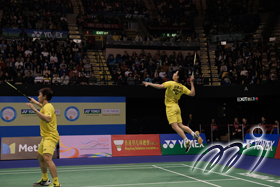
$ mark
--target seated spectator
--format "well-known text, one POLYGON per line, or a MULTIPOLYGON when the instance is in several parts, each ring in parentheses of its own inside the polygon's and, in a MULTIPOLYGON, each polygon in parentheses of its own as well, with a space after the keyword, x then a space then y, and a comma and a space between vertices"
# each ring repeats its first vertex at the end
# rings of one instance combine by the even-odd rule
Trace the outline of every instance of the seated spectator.
POLYGON ((29 70, 27 73, 27 76, 24 77, 24 83, 27 84, 34 84, 34 79, 31 75, 31 73, 29 70))
POLYGON ((18 72, 16 77, 14 79, 14 83, 17 84, 23 84, 24 83, 24 79, 21 73, 19 72, 18 72))
POLYGON ((131 74, 132 74, 132 70, 131 72, 130 68, 127 68, 126 72, 125 70, 125 76, 128 77, 130 73, 131 74))
POLYGON ((162 67, 161 70, 159 74, 159 76, 163 79, 165 77, 166 73, 162 67))
POLYGON ((51 73, 51 72, 48 67, 47 65, 43 71, 43 76, 45 77, 46 74, 50 75, 51 73))
POLYGON ((43 74, 39 74, 35 77, 34 82, 36 84, 43 84, 43 79, 45 78, 41 75, 43 74))
POLYGON ((153 83, 158 84, 162 84, 162 80, 160 76, 159 78, 158 72, 157 74, 156 72, 154 78, 153 83))
POLYGON ((61 84, 61 80, 59 76, 58 78, 58 74, 56 73, 53 75, 52 84, 56 85, 60 85, 61 84))
POLYGON ((52 52, 52 56, 50 58, 50 63, 52 60, 56 63, 58 63, 58 59, 54 52, 52 52))
POLYGON ((116 60, 113 55, 111 55, 108 60, 108 65, 110 66, 114 66, 115 62, 116 62, 116 60))
POLYGON ((78 83, 81 85, 87 85, 87 81, 85 75, 82 73, 80 73, 80 77, 78 79, 78 83))
POLYGON ((67 76, 68 74, 68 70, 67 70, 65 65, 63 65, 61 70, 60 71, 60 77, 64 75, 63 74, 64 72, 67 76))
POLYGON ((70 85, 77 84, 78 84, 78 75, 75 74, 77 73, 73 72, 70 78, 69 83, 70 85))
POLYGON ((31 70, 30 66, 26 66, 28 67, 24 70, 24 76, 27 76, 27 73, 30 72, 32 77, 33 75, 33 70, 31 70))
POLYGON ((162 80, 163 83, 169 81, 169 77, 168 79, 167 74, 165 74, 163 79, 162 80))
POLYGON ((122 62, 124 63, 122 64, 120 69, 121 69, 122 72, 125 72, 128 67, 126 64, 126 62, 122 62))
POLYGON ((51 84, 51 78, 47 72, 45 75, 44 73, 43 84, 46 85, 51 84))
POLYGON ((18 67, 20 64, 23 68, 23 62, 19 60, 21 59, 18 57, 16 62, 15 63, 15 68, 18 69, 18 67))
POLYGON ((63 69, 63 67, 64 65, 66 70, 67 69, 67 65, 65 60, 62 60, 62 63, 60 63, 59 68, 62 69, 63 69))
POLYGON ((94 73, 91 73, 91 76, 90 76, 88 81, 89 85, 93 85, 97 84, 97 79, 94 73))
POLYGON ((4 74, 4 80, 11 83, 13 82, 13 76, 7 72, 4 74))
POLYGON ((127 84, 130 85, 135 85, 135 81, 133 75, 132 77, 132 73, 130 73, 127 78, 127 84))
POLYGON ((69 76, 64 72, 60 79, 61 85, 68 85, 69 83, 69 76))
POLYGON ((134 40, 137 42, 142 42, 143 40, 142 36, 138 33, 137 33, 134 40))
POLYGON ((90 63, 90 60, 87 60, 87 62, 84 66, 85 71, 88 72, 91 70, 92 66, 90 63))
POLYGON ((204 78, 203 80, 201 73, 198 78, 196 80, 196 84, 201 85, 203 85, 204 81, 204 78))

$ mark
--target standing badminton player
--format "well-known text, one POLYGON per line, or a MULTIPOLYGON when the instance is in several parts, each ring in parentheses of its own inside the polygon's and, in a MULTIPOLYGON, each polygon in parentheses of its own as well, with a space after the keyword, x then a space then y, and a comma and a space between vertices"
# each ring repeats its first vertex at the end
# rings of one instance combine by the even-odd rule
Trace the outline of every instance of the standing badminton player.
POLYGON ((57 171, 56 167, 52 159, 53 154, 56 146, 59 140, 59 134, 57 130, 57 120, 54 107, 49 101, 50 101, 53 95, 53 91, 49 88, 44 88, 39 91, 38 102, 34 99, 30 97, 30 103, 26 103, 37 115, 40 119, 40 128, 42 139, 38 149, 37 156, 40 166, 42 173, 42 178, 38 182, 33 184, 33 186, 42 186, 57 187, 61 187, 61 186, 58 180, 57 171), (48 178, 47 167, 49 170, 53 180, 52 184, 48 178), (42 108, 41 109, 40 112, 32 105, 35 104, 42 108))
POLYGON ((193 136, 193 138, 198 140, 199 144, 201 144, 202 140, 197 130, 195 134, 189 127, 183 125, 181 115, 181 111, 178 102, 178 101, 183 93, 189 96, 195 96, 195 90, 193 80, 194 82, 194 78, 192 75, 191 80, 191 90, 190 90, 180 83, 183 79, 184 81, 185 76, 184 72, 181 70, 173 74, 173 80, 175 81, 168 81, 162 84, 156 84, 147 82, 143 82, 143 83, 146 87, 149 86, 159 89, 166 89, 165 96, 165 101, 167 118, 172 128, 183 138, 186 148, 186 153, 190 150, 192 142, 192 141, 188 140, 184 132, 189 133, 193 136))

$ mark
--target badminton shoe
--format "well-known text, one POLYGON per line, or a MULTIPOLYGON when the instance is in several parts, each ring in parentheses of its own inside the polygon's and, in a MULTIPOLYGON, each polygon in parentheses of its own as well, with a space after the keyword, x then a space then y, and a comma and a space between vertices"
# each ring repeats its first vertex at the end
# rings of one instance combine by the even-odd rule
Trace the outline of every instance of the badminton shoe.
POLYGON ((62 185, 61 184, 57 185, 56 185, 52 183, 52 184, 48 186, 50 187, 62 187, 62 185))
POLYGON ((200 145, 202 144, 203 140, 200 136, 200 135, 199 131, 196 131, 193 136, 194 139, 197 140, 200 145))
POLYGON ((192 140, 189 140, 185 141, 186 152, 185 150, 186 154, 190 149, 193 142, 192 140))
POLYGON ((41 178, 42 179, 37 182, 38 183, 33 183, 33 186, 49 186, 51 183, 49 179, 47 181, 43 181, 43 178, 41 178))

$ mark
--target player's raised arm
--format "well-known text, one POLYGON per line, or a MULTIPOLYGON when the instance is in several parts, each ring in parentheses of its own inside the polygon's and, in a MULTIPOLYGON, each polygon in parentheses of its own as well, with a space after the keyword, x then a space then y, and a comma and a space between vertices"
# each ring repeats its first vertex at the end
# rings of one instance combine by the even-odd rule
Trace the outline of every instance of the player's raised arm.
POLYGON ((194 81, 194 76, 191 76, 190 83, 191 81, 191 90, 189 94, 189 96, 195 96, 195 92, 194 81))
POLYGON ((28 97, 31 103, 33 103, 37 105, 42 108, 43 106, 41 103, 37 102, 34 98, 28 97))
POLYGON ((164 89, 164 85, 162 84, 156 84, 148 82, 143 81, 142 83, 147 87, 149 86, 159 89, 164 89))

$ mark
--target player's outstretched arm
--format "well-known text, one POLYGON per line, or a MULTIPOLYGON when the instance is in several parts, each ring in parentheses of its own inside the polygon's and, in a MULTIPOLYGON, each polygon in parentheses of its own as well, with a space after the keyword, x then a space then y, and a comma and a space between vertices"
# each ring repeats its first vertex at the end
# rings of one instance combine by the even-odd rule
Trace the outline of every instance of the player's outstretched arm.
POLYGON ((31 103, 33 103, 37 105, 42 108, 43 106, 41 103, 37 102, 34 98, 28 97, 31 103))
POLYGON ((191 81, 191 90, 189 94, 189 96, 195 96, 195 92, 194 81, 194 76, 191 76, 190 83, 191 81))
POLYGON ((162 84, 156 84, 148 82, 143 81, 142 83, 147 87, 149 86, 159 89, 164 89, 164 85, 162 84))

